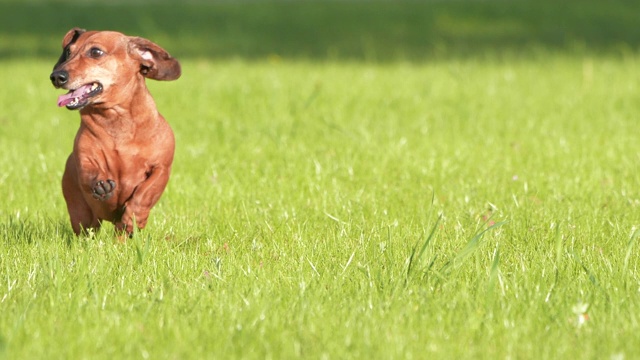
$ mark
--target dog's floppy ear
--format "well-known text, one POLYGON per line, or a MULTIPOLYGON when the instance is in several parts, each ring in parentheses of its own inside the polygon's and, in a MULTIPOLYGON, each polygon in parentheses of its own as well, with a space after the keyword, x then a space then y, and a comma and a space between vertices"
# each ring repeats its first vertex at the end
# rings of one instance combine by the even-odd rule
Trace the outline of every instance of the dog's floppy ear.
POLYGON ((179 78, 181 74, 181 68, 180 63, 161 47, 154 43, 146 39, 138 37, 129 37, 128 51, 131 56, 140 62, 140 72, 147 78, 158 80, 175 80, 179 78))
POLYGON ((63 39, 62 43, 63 51, 58 61, 54 66, 54 69, 64 62, 68 60, 69 53, 68 50, 69 46, 75 42, 82 33, 86 32, 86 30, 79 28, 75 27, 67 32, 63 39))
POLYGON ((82 28, 75 27, 67 32, 67 33, 63 39, 62 45, 63 49, 67 47, 76 41, 79 36, 87 30, 83 29, 80 29, 82 28))

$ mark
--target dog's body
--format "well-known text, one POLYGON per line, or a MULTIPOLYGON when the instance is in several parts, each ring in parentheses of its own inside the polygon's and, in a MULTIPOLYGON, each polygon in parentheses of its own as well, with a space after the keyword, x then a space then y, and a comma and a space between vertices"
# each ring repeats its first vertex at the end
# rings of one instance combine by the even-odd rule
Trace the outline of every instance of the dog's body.
POLYGON ((145 227, 150 210, 159 199, 168 181, 174 154, 174 135, 169 125, 158 111, 145 83, 145 77, 158 80, 175 80, 181 75, 180 64, 164 50, 149 40, 106 31, 86 31, 75 28, 67 33, 63 41, 63 53, 50 77, 55 87, 70 90, 68 94, 59 97, 58 105, 72 109, 80 109, 81 123, 75 139, 73 150, 67 161, 62 181, 62 186, 73 230, 77 235, 90 228, 99 228, 102 220, 113 222, 117 229, 132 235, 135 226, 141 229, 145 227))

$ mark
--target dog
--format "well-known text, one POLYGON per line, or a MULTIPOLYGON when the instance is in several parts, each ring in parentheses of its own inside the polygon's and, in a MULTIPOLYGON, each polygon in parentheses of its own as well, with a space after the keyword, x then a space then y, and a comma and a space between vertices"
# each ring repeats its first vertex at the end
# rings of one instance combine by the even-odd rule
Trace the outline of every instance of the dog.
POLYGON ((65 35, 62 43, 63 51, 50 76, 53 86, 70 91, 58 97, 58 106, 73 110, 79 110, 81 122, 74 141, 73 150, 67 160, 62 180, 62 188, 73 231, 77 235, 99 229, 103 220, 114 223, 116 230, 131 237, 135 229, 145 229, 150 211, 160 198, 168 182, 174 156, 175 140, 172 129, 159 112, 145 82, 146 78, 157 80, 177 80, 181 74, 181 64, 161 47, 144 38, 127 36, 119 32, 107 31, 88 31, 74 27, 65 35))

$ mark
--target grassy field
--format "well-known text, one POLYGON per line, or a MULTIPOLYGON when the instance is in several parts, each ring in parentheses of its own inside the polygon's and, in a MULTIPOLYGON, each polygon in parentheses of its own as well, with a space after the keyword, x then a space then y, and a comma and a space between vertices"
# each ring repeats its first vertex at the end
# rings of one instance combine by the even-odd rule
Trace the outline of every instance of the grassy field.
MULTIPOLYGON (((518 2, 502 13, 503 22, 491 22, 503 2, 471 2, 465 14, 465 2, 422 4, 286 3, 290 12, 280 16, 283 4, 261 3, 247 5, 194 3, 177 10, 186 35, 197 28, 220 27, 210 45, 206 34, 184 41, 146 21, 130 22, 136 13, 96 19, 96 26, 78 14, 91 10, 110 15, 139 5, 83 5, 57 20, 43 16, 49 9, 70 10, 72 3, 0 3, 0 78, 0 191, 0 359, 202 358, 285 359, 573 358, 638 359, 637 338, 640 320, 640 230, 640 150, 639 137, 640 35, 632 26, 634 3, 620 2, 601 11, 595 2, 571 2, 560 8, 568 21, 560 28, 545 28, 545 16, 555 9, 550 3, 518 2), (175 82, 148 82, 160 109, 176 132, 177 150, 171 181, 145 229, 124 245, 115 241, 110 225, 90 237, 73 237, 60 188, 61 173, 78 125, 78 113, 55 107, 59 91, 50 86, 48 75, 57 58, 60 39, 78 18, 89 28, 113 28, 153 38, 183 60, 183 77, 175 82), (274 34, 288 34, 275 20, 295 13, 298 27, 309 30, 336 10, 345 10, 334 24, 347 36, 332 49, 333 35, 290 34, 283 45, 274 34), (35 30, 18 22, 30 10, 43 22, 35 30), (484 29, 486 39, 477 44, 466 37, 473 28, 484 29), (463 35, 442 36, 445 23, 472 25, 452 27, 463 35), (374 33, 380 25, 399 30, 385 38, 374 33), (257 26, 233 28, 231 19, 244 19, 257 26), (507 29, 521 29, 521 38, 500 37, 507 29), (207 15, 227 25, 206 25, 207 15), (427 43, 421 43, 419 33, 428 27, 427 43), (421 23, 421 14, 441 21, 421 23), (185 14, 196 14, 191 27, 185 14), (361 8, 368 17, 355 17, 361 8), (582 22, 594 19, 593 29, 582 22)), ((170 16, 167 4, 154 15, 170 16)))

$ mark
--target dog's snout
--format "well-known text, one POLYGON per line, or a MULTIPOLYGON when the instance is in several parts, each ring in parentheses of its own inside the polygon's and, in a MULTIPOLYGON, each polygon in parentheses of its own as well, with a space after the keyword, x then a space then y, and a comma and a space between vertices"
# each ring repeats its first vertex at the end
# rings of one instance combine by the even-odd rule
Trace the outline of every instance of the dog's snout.
POLYGON ((51 81, 54 86, 58 88, 61 87, 67 83, 69 79, 69 75, 67 71, 61 70, 56 70, 51 73, 50 78, 51 81))

